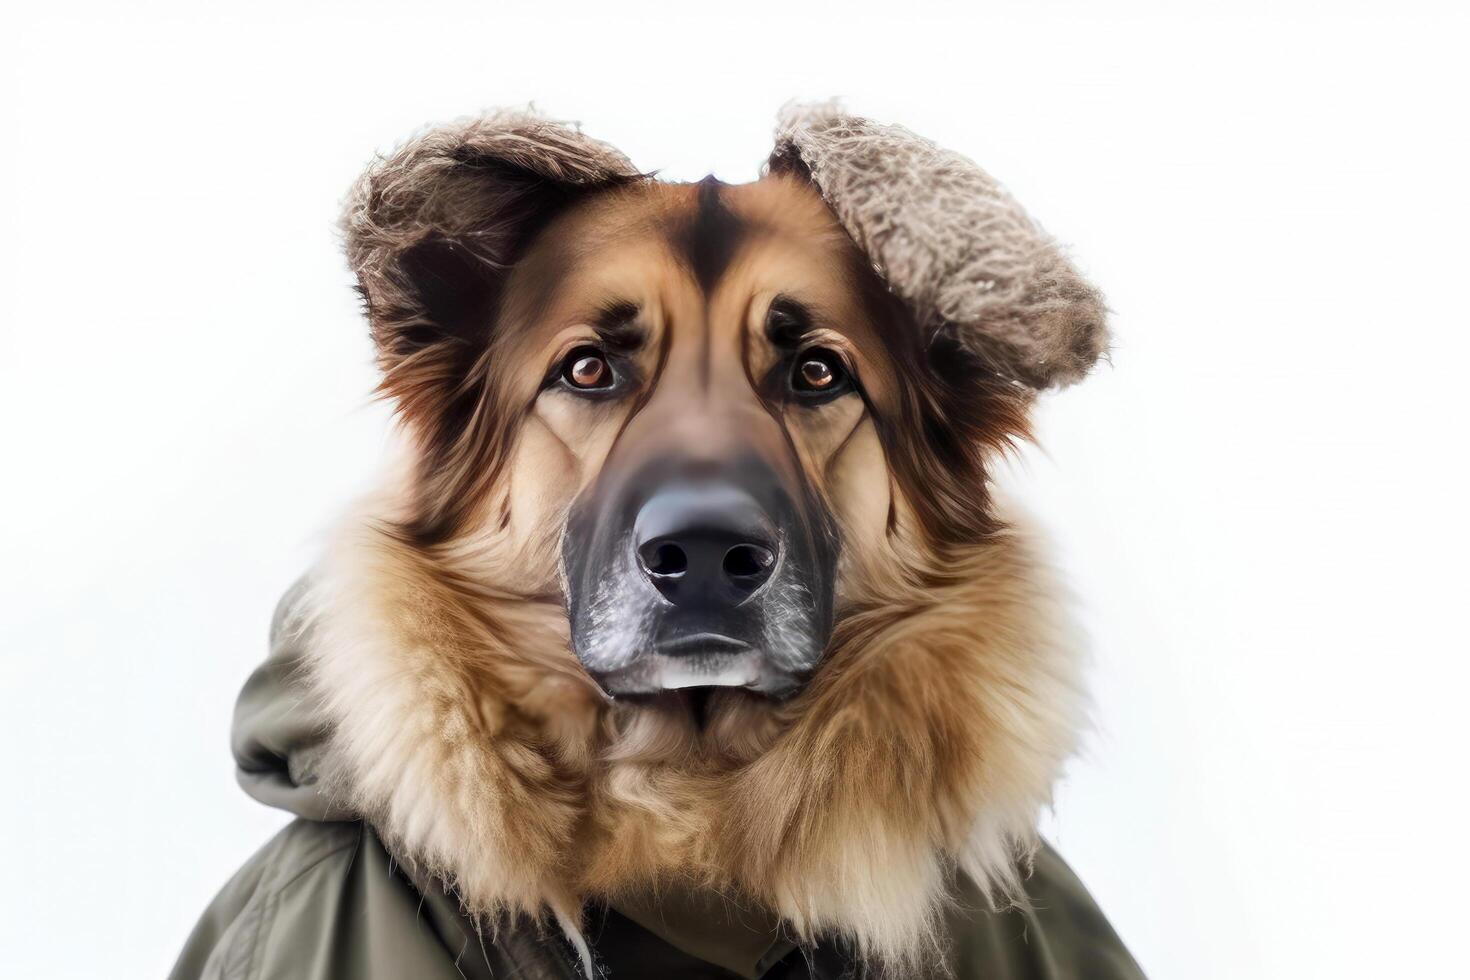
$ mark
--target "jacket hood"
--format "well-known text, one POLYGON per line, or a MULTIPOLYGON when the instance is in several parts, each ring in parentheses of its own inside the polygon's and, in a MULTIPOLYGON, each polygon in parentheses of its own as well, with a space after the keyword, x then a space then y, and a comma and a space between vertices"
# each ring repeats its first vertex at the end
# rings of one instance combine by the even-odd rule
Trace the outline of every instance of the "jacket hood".
POLYGON ((355 819, 356 815, 349 806, 333 800, 319 777, 331 727, 319 702, 309 695, 302 659, 310 643, 310 632, 302 628, 303 600, 308 585, 305 580, 297 582, 280 601, 272 621, 270 655, 252 673, 239 694, 235 707, 231 737, 237 780, 246 793, 265 804, 317 822, 355 819))

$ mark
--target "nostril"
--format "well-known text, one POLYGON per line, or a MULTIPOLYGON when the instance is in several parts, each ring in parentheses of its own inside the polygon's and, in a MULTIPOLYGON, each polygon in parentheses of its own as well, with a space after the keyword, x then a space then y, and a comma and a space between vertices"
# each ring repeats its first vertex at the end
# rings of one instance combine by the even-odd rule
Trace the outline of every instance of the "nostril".
POLYGON ((688 559, 683 549, 676 544, 663 542, 650 549, 644 549, 639 555, 646 571, 653 575, 672 577, 681 575, 688 569, 688 559))
POLYGON ((730 548, 726 553, 723 560, 723 569, 728 576, 738 579, 751 579, 765 577, 774 561, 774 554, 768 549, 756 545, 744 544, 730 548))

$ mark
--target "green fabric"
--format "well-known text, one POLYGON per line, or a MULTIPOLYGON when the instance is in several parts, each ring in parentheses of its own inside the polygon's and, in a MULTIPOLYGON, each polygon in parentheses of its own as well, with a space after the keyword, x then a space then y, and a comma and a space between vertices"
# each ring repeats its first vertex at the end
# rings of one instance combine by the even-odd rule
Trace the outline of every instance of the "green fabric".
POLYGON ((481 980, 509 976, 538 980, 564 980, 569 974, 536 942, 483 942, 460 912, 456 901, 437 888, 418 889, 396 866, 370 827, 361 822, 321 823, 298 818, 256 853, 216 897, 191 934, 172 972, 172 980, 347 980, 351 978, 415 978, 423 980, 481 980))
MULTIPOLYGON (((425 980, 575 980, 583 975, 570 946, 553 927, 523 920, 482 935, 438 882, 417 877, 395 860, 370 826, 336 804, 316 784, 325 730, 300 686, 300 657, 310 638, 288 628, 301 594, 300 585, 283 600, 274 625, 271 656, 248 680, 237 704, 232 744, 242 788, 261 801, 295 813, 299 818, 258 851, 217 895, 190 936, 171 975, 172 980, 324 980, 414 978, 425 980)), ((656 978, 675 980, 822 980, 863 976, 839 941, 795 948, 768 911, 734 908, 712 894, 677 890, 589 906, 585 928, 601 974, 609 979, 656 978)), ((1029 909, 988 913, 974 884, 958 880, 958 901, 945 920, 948 974, 958 980, 1138 980, 1143 976, 1074 873, 1045 845, 1026 884, 1029 909)))
POLYGON ((712 891, 674 886, 655 894, 621 897, 610 905, 618 914, 686 954, 721 967, 747 980, 754 980, 793 949, 795 945, 783 935, 779 917, 765 909, 739 906, 712 891))

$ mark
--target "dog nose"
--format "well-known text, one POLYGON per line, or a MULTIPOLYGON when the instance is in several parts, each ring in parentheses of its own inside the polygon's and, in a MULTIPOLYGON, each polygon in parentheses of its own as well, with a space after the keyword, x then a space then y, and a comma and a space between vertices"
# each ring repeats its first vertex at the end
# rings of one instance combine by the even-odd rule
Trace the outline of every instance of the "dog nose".
POLYGON ((693 611, 720 612, 744 603, 772 574, 779 558, 779 537, 769 516, 754 497, 733 483, 714 480, 678 482, 659 488, 641 507, 634 521, 634 539, 639 568, 656 589, 674 605, 693 611))

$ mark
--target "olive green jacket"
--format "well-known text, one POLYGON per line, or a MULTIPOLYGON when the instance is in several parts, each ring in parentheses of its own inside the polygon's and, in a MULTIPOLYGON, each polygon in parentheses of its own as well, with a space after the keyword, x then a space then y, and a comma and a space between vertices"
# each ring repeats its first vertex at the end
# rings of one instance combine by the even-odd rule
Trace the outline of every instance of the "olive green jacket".
MULTIPOLYGON (((281 626, 289 595, 274 624, 272 656, 248 679, 237 704, 232 742, 241 786, 259 801, 296 813, 298 818, 258 851, 217 895, 190 936, 171 975, 174 980, 344 980, 350 978, 576 980, 585 976, 576 953, 553 925, 523 921, 483 931, 461 913, 458 901, 437 881, 421 878, 396 861, 368 823, 341 809, 316 787, 316 769, 326 731, 299 687, 300 642, 281 626)), ((838 939, 800 947, 785 937, 779 921, 748 909, 737 910, 709 894, 663 894, 657 902, 590 906, 584 928, 600 973, 608 978, 827 980, 865 975, 838 939)), ((947 972, 958 980, 1136 980, 1143 976, 1078 879, 1049 846, 1042 847, 1026 886, 1030 908, 991 913, 971 882, 958 881, 958 899, 945 921, 947 972)))

